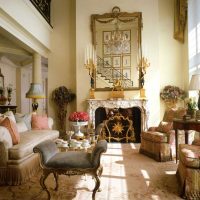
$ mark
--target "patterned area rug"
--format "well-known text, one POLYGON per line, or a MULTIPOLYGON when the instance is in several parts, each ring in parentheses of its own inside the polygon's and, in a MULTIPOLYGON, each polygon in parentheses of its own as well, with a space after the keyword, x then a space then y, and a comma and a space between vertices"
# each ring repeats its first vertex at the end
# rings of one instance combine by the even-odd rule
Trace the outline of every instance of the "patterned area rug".
MULTIPOLYGON (((178 192, 178 183, 175 175, 177 166, 173 161, 162 163, 157 162, 146 156, 138 153, 139 144, 135 144, 131 143, 127 144, 113 143, 109 143, 107 153, 102 156, 102 161, 104 168, 101 180, 101 187, 102 191, 96 193, 96 199, 99 200, 169 200, 180 200, 178 192)), ((52 174, 47 178, 46 182, 51 194, 52 200, 89 200, 92 196, 92 190, 94 186, 94 180, 89 176, 75 176, 69 177, 64 175, 59 177, 59 186, 58 191, 54 191, 54 180, 52 174)), ((0 186, 0 200, 29 200, 27 199, 36 200, 46 200, 47 196, 46 192, 42 191, 39 182, 41 172, 40 172, 25 184, 20 186, 0 186)))

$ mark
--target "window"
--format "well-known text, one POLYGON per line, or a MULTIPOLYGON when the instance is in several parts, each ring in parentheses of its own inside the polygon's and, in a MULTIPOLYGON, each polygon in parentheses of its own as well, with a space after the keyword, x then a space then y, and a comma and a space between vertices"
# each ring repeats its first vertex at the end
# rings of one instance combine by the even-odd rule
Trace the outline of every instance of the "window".
POLYGON ((198 0, 188 0, 188 33, 189 45, 188 43, 189 49, 189 75, 200 73, 200 12, 199 14, 200 6, 200 1, 198 0))

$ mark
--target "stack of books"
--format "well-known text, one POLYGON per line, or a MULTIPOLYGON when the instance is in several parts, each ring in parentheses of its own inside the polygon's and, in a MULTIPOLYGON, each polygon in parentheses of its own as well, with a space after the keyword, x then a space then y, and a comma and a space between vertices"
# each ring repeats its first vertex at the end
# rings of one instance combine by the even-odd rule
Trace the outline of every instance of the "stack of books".
POLYGON ((186 114, 186 115, 183 116, 183 120, 190 120, 191 119, 191 115, 186 114))

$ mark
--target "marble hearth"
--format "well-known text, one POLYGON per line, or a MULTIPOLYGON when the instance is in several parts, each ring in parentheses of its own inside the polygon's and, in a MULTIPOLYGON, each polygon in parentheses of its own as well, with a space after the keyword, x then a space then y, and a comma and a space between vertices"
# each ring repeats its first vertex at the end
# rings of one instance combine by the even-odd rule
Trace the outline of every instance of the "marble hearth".
MULTIPOLYGON (((133 111, 134 115, 136 115, 137 113, 138 116, 133 116, 137 118, 139 117, 139 120, 137 120, 137 123, 139 123, 139 133, 136 134, 139 134, 138 138, 139 136, 140 138, 140 133, 143 131, 147 129, 148 116, 147 101, 146 99, 141 99, 123 100, 107 100, 93 99, 89 99, 88 101, 87 99, 88 105, 88 111, 90 118, 90 122, 93 123, 94 127, 97 127, 94 125, 97 125, 95 121, 96 118, 99 113, 100 108, 104 108, 109 109, 116 108, 120 109, 120 108, 124 109, 129 108, 133 108, 133 111), (134 112, 138 110, 140 112, 134 112)), ((133 127, 136 128, 138 131, 138 127, 133 127)), ((136 142, 140 142, 140 140, 136 142)))

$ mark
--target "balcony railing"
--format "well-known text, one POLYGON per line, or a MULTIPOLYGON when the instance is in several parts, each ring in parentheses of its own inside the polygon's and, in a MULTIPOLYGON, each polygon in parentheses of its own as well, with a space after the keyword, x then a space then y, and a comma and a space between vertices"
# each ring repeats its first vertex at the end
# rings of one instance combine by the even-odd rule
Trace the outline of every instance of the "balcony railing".
POLYGON ((50 25, 51 25, 50 16, 50 8, 51 0, 30 0, 30 1, 41 14, 50 25))

